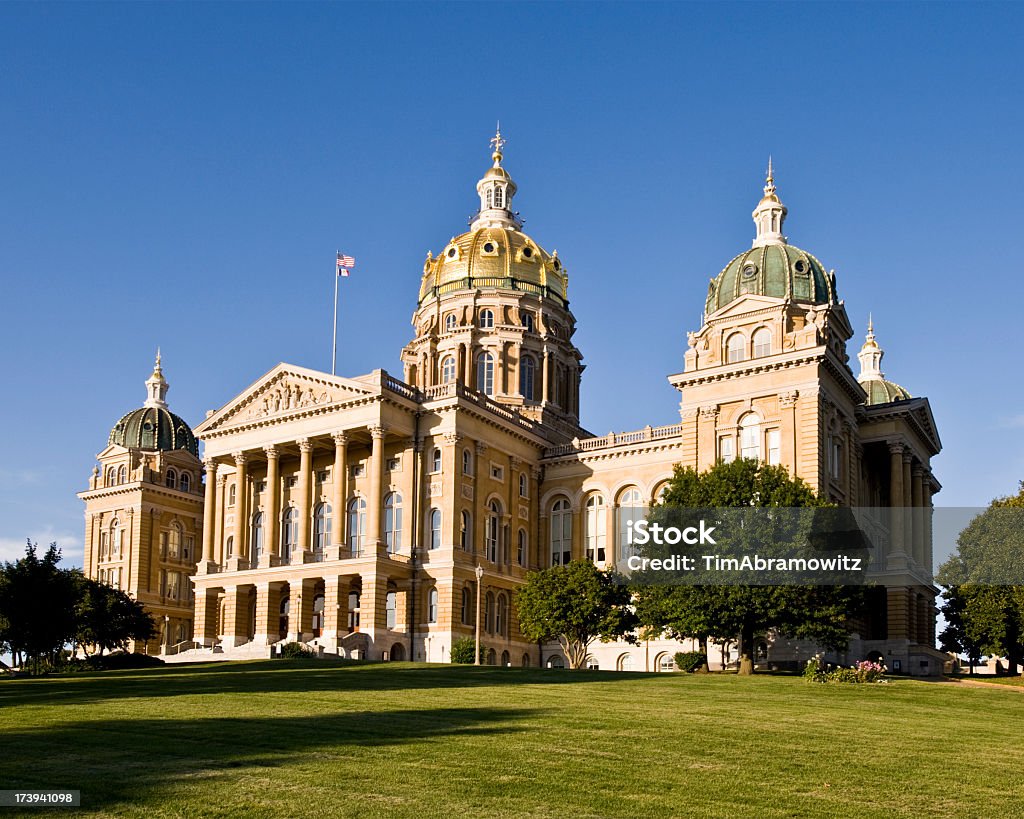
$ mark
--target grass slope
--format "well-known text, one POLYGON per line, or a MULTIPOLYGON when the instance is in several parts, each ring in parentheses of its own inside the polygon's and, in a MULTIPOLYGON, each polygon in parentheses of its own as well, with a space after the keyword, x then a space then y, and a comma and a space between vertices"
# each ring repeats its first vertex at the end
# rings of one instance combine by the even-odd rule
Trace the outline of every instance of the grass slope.
POLYGON ((90 814, 150 817, 241 816, 272 817, 317 816, 706 816, 710 817, 1020 815, 1024 777, 1024 697, 998 689, 903 680, 880 686, 819 686, 794 678, 633 674, 413 665, 344 665, 310 661, 276 661, 195 666, 0 682, 0 788, 79 787, 90 814))

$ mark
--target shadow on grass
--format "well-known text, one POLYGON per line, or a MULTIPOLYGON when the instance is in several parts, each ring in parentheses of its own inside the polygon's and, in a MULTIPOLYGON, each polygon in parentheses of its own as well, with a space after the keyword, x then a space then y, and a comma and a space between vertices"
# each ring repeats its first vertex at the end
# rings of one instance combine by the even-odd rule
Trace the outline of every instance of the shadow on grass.
POLYGON ((86 673, 0 681, 0 708, 29 704, 56 702, 67 705, 136 697, 165 697, 249 693, 253 694, 286 692, 307 693, 326 691, 389 691, 501 686, 576 684, 590 682, 635 684, 642 679, 654 679, 657 675, 644 673, 579 671, 401 663, 351 663, 311 660, 272 660, 264 661, 174 665, 158 668, 86 673))
POLYGON ((526 730, 515 723, 539 712, 529 709, 443 708, 331 713, 316 716, 243 718, 201 717, 185 720, 150 719, 84 722, 22 731, 5 731, 0 750, 0 776, 3 788, 65 788, 81 790, 83 810, 99 810, 117 803, 140 806, 161 798, 158 791, 191 782, 214 794, 219 786, 238 792, 231 778, 263 769, 314 761, 324 768, 324 776, 343 777, 348 760, 360 749, 471 735, 494 737, 526 730))

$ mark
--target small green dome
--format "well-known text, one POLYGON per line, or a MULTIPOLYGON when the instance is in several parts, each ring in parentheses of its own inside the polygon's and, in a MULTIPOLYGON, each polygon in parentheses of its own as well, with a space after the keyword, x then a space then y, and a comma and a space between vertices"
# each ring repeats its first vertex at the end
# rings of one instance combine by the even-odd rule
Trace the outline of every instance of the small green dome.
POLYGON ((797 247, 779 242, 756 246, 734 257, 710 284, 705 309, 706 314, 711 314, 745 294, 751 294, 782 298, 812 304, 829 304, 837 301, 834 275, 828 274, 817 257, 797 247))
POLYGON ((887 380, 875 378, 874 379, 861 381, 861 385, 867 394, 866 404, 870 406, 907 400, 912 397, 906 389, 895 383, 887 380))
POLYGON ((193 431, 183 419, 163 407, 148 406, 136 409, 123 416, 112 429, 108 440, 108 444, 137 449, 162 451, 185 450, 198 458, 198 446, 193 431))

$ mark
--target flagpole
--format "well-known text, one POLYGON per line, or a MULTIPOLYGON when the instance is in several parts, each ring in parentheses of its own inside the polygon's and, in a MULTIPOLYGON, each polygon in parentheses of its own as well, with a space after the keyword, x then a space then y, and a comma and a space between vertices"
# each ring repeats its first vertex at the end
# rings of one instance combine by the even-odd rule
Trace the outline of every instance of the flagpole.
POLYGON ((336 262, 334 274, 334 308, 333 331, 332 356, 332 375, 336 374, 337 329, 338 301, 338 279, 340 278, 336 262))

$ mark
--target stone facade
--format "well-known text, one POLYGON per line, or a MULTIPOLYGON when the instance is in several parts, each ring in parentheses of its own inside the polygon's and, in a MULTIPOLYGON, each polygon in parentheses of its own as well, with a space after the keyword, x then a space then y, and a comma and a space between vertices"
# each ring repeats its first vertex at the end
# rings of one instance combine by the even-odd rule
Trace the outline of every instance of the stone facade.
MULTIPOLYGON (((525 642, 518 630, 514 593, 529 571, 585 556, 609 566, 620 556, 626 524, 655 502, 677 463, 705 469, 719 459, 750 457, 784 465, 823 495, 843 505, 870 507, 879 552, 873 565, 879 588, 869 617, 852 624, 853 638, 841 661, 877 655, 911 673, 934 673, 942 664, 934 646, 935 590, 931 580, 930 500, 939 487, 929 463, 941 446, 928 403, 883 380, 873 327, 861 353, 861 375, 853 375, 845 346, 854 335, 832 273, 781 235, 786 210, 777 197, 771 173, 754 216, 757 233, 752 250, 739 255, 711 282, 702 327, 690 334, 682 372, 668 379, 681 393, 679 424, 595 437, 579 427, 582 356, 574 344, 566 267, 527 236, 510 204, 516 187, 503 167, 499 133, 491 167, 477 186, 481 207, 468 232, 452 239, 436 258, 428 254, 413 319, 414 337, 402 352, 403 381, 382 370, 349 379, 282 363, 202 422, 195 430, 204 443, 205 497, 180 498, 194 514, 187 531, 202 535, 194 581, 196 643, 234 656, 263 654, 279 641, 298 641, 348 656, 447 662, 455 639, 474 635, 477 608, 488 662, 517 665, 563 662, 557 647, 525 642)), ((598 644, 594 664, 607 669, 663 670, 679 644, 657 639, 640 646, 598 644)), ((766 660, 797 663, 815 648, 764 636, 766 660)), ((83 493, 94 517, 104 490, 83 493)))

